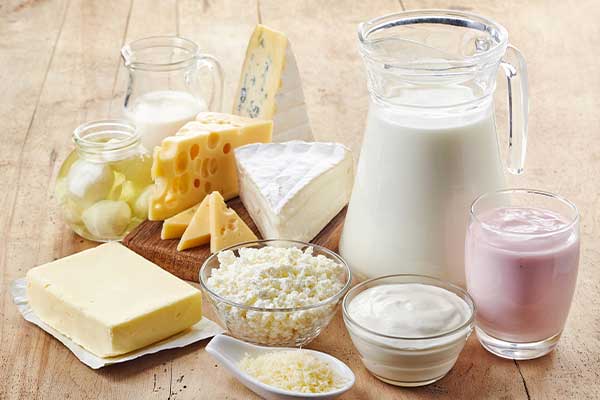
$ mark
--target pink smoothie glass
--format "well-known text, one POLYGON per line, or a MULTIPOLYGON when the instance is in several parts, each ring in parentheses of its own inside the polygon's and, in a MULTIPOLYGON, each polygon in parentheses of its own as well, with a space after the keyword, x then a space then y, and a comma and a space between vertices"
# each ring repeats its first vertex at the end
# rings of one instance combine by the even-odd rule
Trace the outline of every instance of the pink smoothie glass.
POLYGON ((556 347, 566 322, 575 288, 578 269, 580 247, 579 236, 579 216, 576 208, 572 203, 557 195, 543 191, 524 189, 508 189, 482 195, 472 204, 465 246, 465 261, 467 288, 476 305, 476 333, 482 345, 489 351, 501 357, 520 360, 536 358, 547 354, 556 347))

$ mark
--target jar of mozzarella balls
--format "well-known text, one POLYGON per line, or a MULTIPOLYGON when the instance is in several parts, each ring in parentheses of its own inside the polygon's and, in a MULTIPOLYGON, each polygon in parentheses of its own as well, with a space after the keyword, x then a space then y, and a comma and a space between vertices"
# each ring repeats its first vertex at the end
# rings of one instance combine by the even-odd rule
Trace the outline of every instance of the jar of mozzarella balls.
POLYGON ((73 140, 76 148, 67 158, 61 167, 56 184, 55 193, 65 220, 76 233, 85 238, 96 241, 107 241, 120 240, 143 220, 147 219, 149 198, 153 188, 150 170, 152 163, 152 157, 141 144, 139 134, 130 122, 122 120, 101 120, 80 125, 73 133, 73 140))

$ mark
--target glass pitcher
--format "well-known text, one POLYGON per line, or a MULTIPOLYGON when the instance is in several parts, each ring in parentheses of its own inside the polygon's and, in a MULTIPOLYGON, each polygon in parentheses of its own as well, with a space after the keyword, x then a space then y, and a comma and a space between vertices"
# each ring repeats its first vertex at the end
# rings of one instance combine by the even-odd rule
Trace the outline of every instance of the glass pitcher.
POLYGON ((493 96, 499 66, 508 80, 508 117, 509 143, 507 169, 515 175, 523 172, 527 133, 527 74, 524 59, 517 49, 508 44, 507 30, 494 21, 468 13, 440 10, 394 13, 358 25, 359 47, 367 70, 370 105, 355 182, 340 243, 340 252, 359 276, 369 277, 400 273, 414 273, 434 276, 464 286, 464 241, 469 206, 478 195, 505 187, 506 183, 495 127, 493 96))
POLYGON ((185 38, 173 36, 157 36, 136 40, 124 46, 121 52, 124 62, 129 74, 128 86, 124 102, 124 114, 135 124, 141 136, 142 144, 149 150, 160 144, 165 137, 174 135, 184 124, 194 119, 200 111, 220 111, 223 83, 222 69, 219 63, 213 56, 200 53, 198 46, 193 42, 185 38))

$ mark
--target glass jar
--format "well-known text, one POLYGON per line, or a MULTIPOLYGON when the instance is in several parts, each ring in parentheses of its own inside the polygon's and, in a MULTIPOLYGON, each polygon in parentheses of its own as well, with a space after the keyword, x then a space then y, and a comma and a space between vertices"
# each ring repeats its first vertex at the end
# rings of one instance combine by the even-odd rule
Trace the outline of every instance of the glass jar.
POLYGON ((73 133, 75 148, 61 166, 55 188, 56 197, 62 210, 64 219, 75 232, 86 239, 103 242, 107 241, 120 240, 137 225, 147 218, 149 197, 153 186, 150 171, 153 160, 141 144, 139 135, 134 125, 125 120, 101 120, 80 125, 73 133))

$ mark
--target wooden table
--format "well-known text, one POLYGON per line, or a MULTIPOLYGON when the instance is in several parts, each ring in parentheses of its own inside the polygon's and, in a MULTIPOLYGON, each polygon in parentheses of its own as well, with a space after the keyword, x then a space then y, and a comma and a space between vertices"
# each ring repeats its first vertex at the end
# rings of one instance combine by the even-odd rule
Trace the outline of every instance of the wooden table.
POLYGON ((400 389, 379 382, 365 371, 338 316, 310 347, 325 350, 348 363, 357 375, 356 387, 344 399, 415 399, 434 398, 555 399, 600 397, 600 120, 599 3, 593 0, 567 1, 420 0, 318 1, 238 0, 219 2, 208 0, 115 0, 93 1, 67 0, 4 0, 0 5, 0 119, 2 123, 0 153, 0 233, 0 399, 242 399, 255 398, 204 352, 205 342, 149 356, 94 372, 82 364, 59 342, 22 319, 7 292, 8 284, 36 265, 95 245, 72 234, 62 221, 53 199, 53 183, 60 165, 71 148, 70 133, 80 122, 119 115, 126 78, 118 51, 125 42, 149 35, 177 33, 192 39, 223 62, 226 74, 225 106, 229 108, 239 73, 247 40, 255 24, 261 22, 288 33, 294 47, 303 79, 312 122, 318 139, 345 142, 358 154, 367 106, 364 71, 357 51, 356 24, 385 13, 422 8, 451 8, 476 12, 498 20, 509 30, 511 41, 520 48, 528 60, 531 100, 530 137, 525 175, 513 180, 514 185, 542 188, 562 194, 576 203, 582 215, 582 254, 578 286, 569 321, 557 351, 536 361, 516 362, 499 359, 485 352, 472 335, 455 368, 441 382, 419 389, 400 389))

